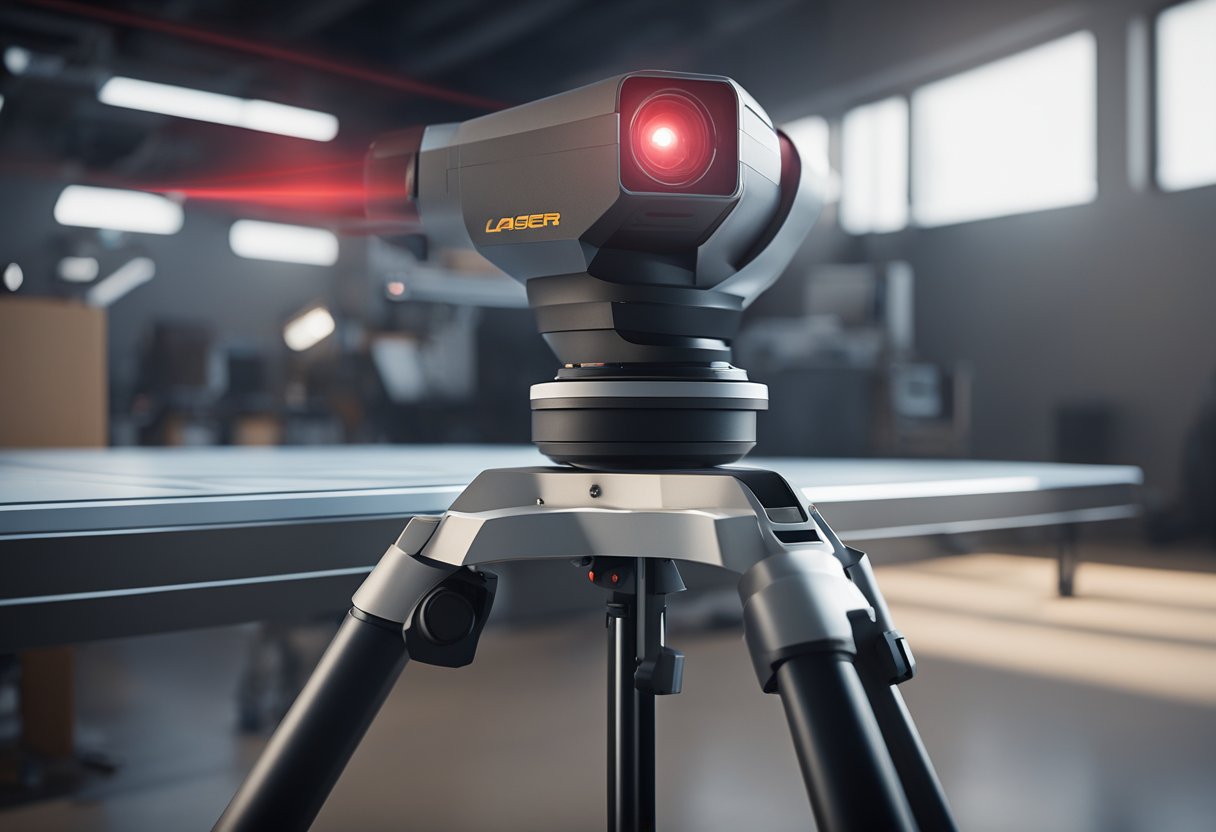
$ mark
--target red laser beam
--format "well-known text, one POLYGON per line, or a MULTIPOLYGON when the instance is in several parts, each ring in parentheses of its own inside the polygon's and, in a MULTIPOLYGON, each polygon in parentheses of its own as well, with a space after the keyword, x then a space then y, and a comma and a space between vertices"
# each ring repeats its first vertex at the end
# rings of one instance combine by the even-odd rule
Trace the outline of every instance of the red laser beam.
POLYGON ((240 186, 204 185, 185 186, 174 184, 143 185, 138 189, 182 199, 187 202, 222 203, 234 206, 278 209, 334 216, 362 215, 365 207, 367 191, 362 182, 326 181, 307 181, 279 184, 274 183, 240 186))
POLYGON ((363 180, 363 164, 351 162, 313 168, 328 175, 305 174, 306 169, 284 169, 268 171, 258 174, 213 177, 202 181, 145 183, 139 189, 184 199, 188 202, 226 203, 234 206, 289 210, 338 217, 362 216, 369 199, 409 201, 403 183, 386 182, 369 184, 363 180))
MULTIPOLYGON (((261 218, 289 220, 305 216, 345 235, 399 234, 421 231, 417 216, 408 213, 408 199, 402 183, 381 183, 368 186, 362 179, 362 160, 335 164, 331 167, 349 170, 349 175, 340 177, 306 177, 301 175, 307 168, 278 169, 264 172, 247 184, 242 184, 244 175, 215 177, 203 180, 156 182, 139 182, 101 170, 80 171, 72 180, 76 183, 116 189, 142 191, 202 205, 214 205, 235 216, 245 212, 261 218), (365 213, 369 195, 377 199, 402 200, 404 216, 390 220, 368 218, 365 213)), ((63 169, 58 164, 30 163, 12 164, 3 159, 0 163, 0 174, 36 178, 51 182, 59 181, 63 169)))
POLYGON ((210 187, 144 189, 166 194, 179 194, 187 200, 276 204, 323 202, 358 202, 361 206, 366 192, 362 187, 341 185, 326 186, 322 185, 300 185, 272 188, 232 188, 210 187))
POLYGON ((453 90, 402 76, 345 64, 326 58, 302 53, 276 46, 142 15, 65 0, 18 0, 25 4, 77 16, 90 18, 118 25, 161 33, 184 39, 284 62, 424 96, 485 110, 501 110, 507 104, 492 99, 453 90))
POLYGON ((293 168, 236 172, 208 178, 204 180, 194 180, 183 182, 176 190, 183 191, 195 187, 212 187, 223 184, 227 185, 281 179, 293 179, 340 171, 351 171, 361 175, 365 163, 363 159, 359 160, 310 165, 293 168))

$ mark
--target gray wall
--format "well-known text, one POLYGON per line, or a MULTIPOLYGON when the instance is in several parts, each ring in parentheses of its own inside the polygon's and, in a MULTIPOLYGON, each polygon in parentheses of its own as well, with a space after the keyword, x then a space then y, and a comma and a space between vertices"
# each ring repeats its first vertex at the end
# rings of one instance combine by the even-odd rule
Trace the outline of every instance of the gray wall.
POLYGON ((856 103, 910 90, 918 84, 1084 27, 1095 31, 1098 42, 1099 197, 1090 205, 867 238, 850 238, 837 228, 820 228, 811 245, 811 259, 907 259, 917 273, 918 342, 926 358, 944 362, 970 360, 976 372, 974 454, 981 457, 1052 458, 1054 410, 1061 404, 1102 401, 1117 407, 1117 460, 1144 466, 1151 485, 1174 490, 1184 432, 1216 370, 1216 186, 1169 194, 1131 186, 1128 155, 1143 162, 1145 154, 1129 153, 1129 128, 1138 112, 1128 106, 1128 26, 1134 18, 1150 15, 1161 4, 1144 0, 1070 5, 1028 0, 977 3, 960 0, 906 3, 862 1, 807 8, 799 22, 789 19, 754 36, 768 43, 766 50, 723 55, 723 71, 733 73, 780 119, 815 113, 834 118, 856 103))

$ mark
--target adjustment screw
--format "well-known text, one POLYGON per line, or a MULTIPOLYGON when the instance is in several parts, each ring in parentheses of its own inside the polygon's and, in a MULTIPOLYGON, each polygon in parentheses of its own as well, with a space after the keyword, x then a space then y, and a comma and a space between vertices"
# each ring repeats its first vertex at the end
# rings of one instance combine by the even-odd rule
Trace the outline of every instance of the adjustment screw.
POLYGON ((602 493, 601 487, 597 484, 593 484, 589 490, 589 495, 593 498, 598 498, 602 493))

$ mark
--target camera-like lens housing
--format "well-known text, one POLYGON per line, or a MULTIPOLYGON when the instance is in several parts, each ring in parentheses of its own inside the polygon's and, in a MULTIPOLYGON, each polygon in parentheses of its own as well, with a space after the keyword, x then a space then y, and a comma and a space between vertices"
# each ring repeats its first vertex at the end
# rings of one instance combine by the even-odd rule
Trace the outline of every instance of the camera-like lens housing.
POLYGON ((714 126, 704 106, 692 96, 677 89, 669 89, 650 95, 634 113, 630 129, 630 150, 641 169, 654 180, 665 185, 677 187, 693 185, 709 171, 716 154, 714 126))
POLYGON ((739 182, 739 103, 737 94, 728 82, 643 74, 624 78, 619 93, 620 133, 620 183, 629 194, 674 194, 727 197, 737 194, 739 182))

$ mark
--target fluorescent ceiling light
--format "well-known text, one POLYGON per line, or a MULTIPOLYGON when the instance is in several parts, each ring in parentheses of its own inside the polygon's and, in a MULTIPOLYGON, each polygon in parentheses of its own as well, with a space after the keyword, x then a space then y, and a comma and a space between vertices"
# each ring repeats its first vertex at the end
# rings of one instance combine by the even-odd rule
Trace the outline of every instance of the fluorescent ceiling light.
POLYGON ((12 262, 6 267, 3 273, 3 284, 10 292, 15 292, 20 288, 24 281, 24 274, 19 264, 12 262))
POLYGON ((155 274, 155 262, 146 257, 137 257, 128 262, 114 272, 91 287, 86 294, 85 299, 88 304, 99 307, 108 307, 137 287, 151 280, 155 274))
POLYGON ((339 251, 338 239, 331 231, 319 228, 248 220, 238 220, 230 227, 229 240, 232 251, 240 257, 323 266, 331 266, 336 262, 339 251))
POLYGON ((183 213, 180 205, 164 197, 151 193, 76 185, 65 187, 58 199, 53 212, 56 221, 63 225, 157 234, 175 234, 182 228, 183 213))
POLYGON ((4 94, 0 94, 0 110, 2 110, 4 105, 5 99, 3 95, 4 94))
POLYGON ((18 76, 24 74, 29 67, 32 57, 30 51, 18 46, 10 46, 5 49, 3 57, 3 61, 6 68, 11 74, 18 76))
POLYGON ((57 273, 62 280, 74 283, 87 283, 93 281, 99 273, 99 263, 95 258, 84 256, 69 256, 61 259, 57 268, 57 273))
POLYGON ((176 86, 117 76, 105 81, 98 93, 98 99, 105 104, 318 141, 330 141, 338 133, 338 119, 331 114, 262 100, 252 100, 176 86))
POLYGON ((335 322, 330 312, 323 306, 317 306, 288 322, 283 331, 284 340, 289 348, 297 352, 307 350, 333 333, 335 329, 335 322))

